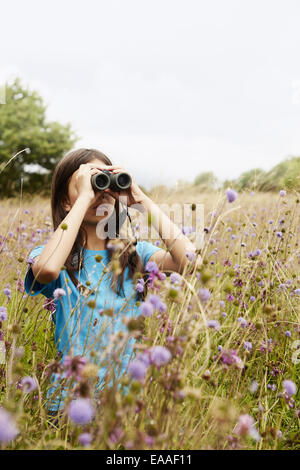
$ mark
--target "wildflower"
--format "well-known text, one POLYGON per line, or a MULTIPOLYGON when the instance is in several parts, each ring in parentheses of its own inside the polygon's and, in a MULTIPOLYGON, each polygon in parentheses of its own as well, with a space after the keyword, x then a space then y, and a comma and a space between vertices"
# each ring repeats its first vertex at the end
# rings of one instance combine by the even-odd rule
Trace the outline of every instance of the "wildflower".
POLYGON ((248 341, 245 341, 244 344, 244 346, 247 351, 251 351, 252 347, 252 343, 248 341))
POLYGON ((140 353, 137 357, 137 360, 141 361, 143 363, 148 367, 150 364, 150 358, 148 353, 146 352, 142 352, 144 353, 140 353))
POLYGON ((6 307, 2 307, 1 305, 0 310, 0 321, 2 322, 6 320, 7 318, 7 311, 6 307))
POLYGON ((152 304, 154 308, 159 310, 162 314, 166 309, 167 308, 166 306, 159 296, 155 294, 150 294, 148 298, 148 301, 152 304))
POLYGON ((227 316, 226 312, 222 312, 221 316, 222 314, 222 317, 226 318, 227 316))
POLYGON ((142 380, 145 378, 147 370, 147 366, 143 361, 138 359, 134 359, 131 363, 128 368, 128 371, 132 378, 136 380, 142 380))
POLYGON ((172 356, 169 350, 166 348, 162 346, 155 346, 151 349, 150 353, 150 357, 152 362, 153 363, 157 366, 165 365, 166 364, 170 361, 172 356))
POLYGON ((236 351, 234 350, 224 350, 223 348, 222 352, 221 357, 222 362, 227 365, 235 365, 239 368, 243 368, 244 366, 242 361, 236 353, 236 351))
POLYGON ((238 321, 241 325, 242 328, 243 326, 243 328, 247 326, 247 320, 242 317, 240 317, 239 316, 238 321))
POLYGON ((81 372, 83 368, 87 363, 88 362, 86 358, 85 357, 77 356, 71 357, 73 356, 65 356, 64 360, 63 365, 65 369, 67 378, 71 377, 73 373, 75 374, 77 382, 81 380, 81 372))
POLYGON ((156 263, 157 262, 150 261, 149 260, 146 264, 145 268, 147 272, 153 273, 157 274, 159 271, 158 267, 156 263))
POLYGON ((253 296, 251 296, 250 299, 251 302, 253 302, 257 299, 253 296))
POLYGON ((79 442, 82 446, 89 446, 92 440, 92 437, 90 433, 81 433, 78 438, 79 442))
POLYGON ((180 282, 181 278, 181 277, 178 273, 174 272, 172 272, 170 276, 170 280, 172 284, 175 284, 180 282))
POLYGON ((236 191, 229 188, 228 190, 227 188, 226 195, 229 203, 231 203, 235 201, 238 195, 236 191))
POLYGON ((190 251, 188 251, 187 253, 186 251, 186 256, 188 259, 188 260, 192 262, 195 259, 196 255, 194 252, 190 251))
POLYGON ((285 336, 290 338, 292 336, 291 332, 287 330, 286 332, 285 330, 285 336))
POLYGON ((285 197, 286 195, 286 191, 284 190, 280 190, 280 193, 279 193, 281 197, 285 197))
POLYGON ((235 430, 238 435, 242 437, 244 437, 248 435, 252 437, 256 440, 257 440, 261 439, 256 429, 254 424, 254 420, 250 415, 246 414, 239 416, 238 423, 235 430))
POLYGON ((220 329, 220 323, 216 320, 208 320, 207 322, 207 326, 208 328, 212 328, 218 330, 220 329))
POLYGON ((283 235, 281 231, 277 231, 276 234, 276 235, 278 238, 282 238, 282 234, 283 235))
POLYGON ((198 290, 198 295, 203 303, 207 302, 210 299, 211 295, 211 294, 209 290, 210 289, 202 288, 198 290))
POLYGON ((147 301, 143 302, 142 303, 140 307, 141 311, 141 312, 145 317, 149 317, 153 314, 154 308, 151 302, 147 301))
POLYGON ((136 291, 140 293, 144 292, 144 286, 145 282, 143 278, 141 278, 137 280, 136 289, 136 291))
POLYGON ((23 387, 24 392, 26 393, 30 393, 36 389, 37 387, 37 385, 36 380, 29 376, 22 378, 21 383, 23 387))
POLYGON ((65 290, 61 288, 58 288, 53 291, 53 296, 56 300, 57 299, 61 297, 66 295, 66 294, 65 290))
POLYGON ((283 382, 284 390, 287 396, 291 397, 291 396, 296 394, 297 388, 295 384, 292 380, 286 380, 283 382))
POLYGON ((295 293, 293 294, 300 295, 300 289, 298 288, 297 290, 296 288, 293 292, 295 293))
POLYGON ((0 442, 3 443, 8 442, 14 440, 19 433, 19 431, 16 426, 15 422, 13 420, 12 415, 3 408, 1 406, 0 411, 0 442))
POLYGON ((93 419, 95 412, 94 408, 90 400, 86 398, 78 398, 70 403, 68 409, 68 415, 71 421, 76 424, 81 425, 89 423, 93 419))

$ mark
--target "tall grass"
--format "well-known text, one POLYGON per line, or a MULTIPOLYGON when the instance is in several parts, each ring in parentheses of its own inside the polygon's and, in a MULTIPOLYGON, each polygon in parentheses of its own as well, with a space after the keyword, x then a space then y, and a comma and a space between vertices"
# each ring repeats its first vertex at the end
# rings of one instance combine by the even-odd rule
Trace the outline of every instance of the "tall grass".
POLYGON ((68 379, 69 399, 80 396, 91 400, 95 411, 94 419, 82 426, 69 419, 67 406, 57 422, 49 419, 45 410, 47 389, 50 383, 50 373, 60 367, 54 344, 54 326, 43 296, 29 297, 23 290, 22 284, 27 266, 26 261, 34 246, 45 243, 52 232, 49 202, 37 197, 30 201, 9 199, 1 201, 0 306, 7 308, 7 319, 0 323, 0 333, 6 347, 5 363, 0 366, 0 398, 2 407, 8 411, 18 431, 14 439, 1 443, 3 449, 73 449, 82 447, 82 433, 89 433, 90 449, 300 449, 299 418, 300 414, 299 393, 288 395, 283 382, 290 379, 298 386, 297 342, 300 331, 299 317, 300 261, 299 236, 299 201, 296 192, 283 197, 278 194, 240 194, 236 201, 229 205, 224 194, 206 195, 194 191, 152 193, 155 202, 171 203, 176 202, 203 203, 205 207, 205 242, 202 252, 203 264, 200 269, 194 269, 192 261, 179 281, 169 278, 155 281, 156 288, 147 294, 157 293, 167 308, 161 312, 156 309, 151 316, 129 324, 127 337, 135 337, 137 355, 161 344, 171 352, 171 359, 159 367, 155 362, 148 367, 145 380, 138 380, 128 373, 122 377, 120 384, 106 385, 98 394, 93 393, 97 372, 91 364, 86 365, 76 378, 74 374, 68 379), (28 394, 21 379, 31 376, 38 387, 28 394), (252 424, 243 426, 243 419, 252 424))

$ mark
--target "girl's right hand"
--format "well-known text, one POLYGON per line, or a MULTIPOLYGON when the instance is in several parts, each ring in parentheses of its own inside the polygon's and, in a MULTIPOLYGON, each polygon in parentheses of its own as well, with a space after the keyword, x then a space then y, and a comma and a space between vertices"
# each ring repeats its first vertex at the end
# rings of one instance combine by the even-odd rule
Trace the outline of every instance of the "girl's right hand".
POLYGON ((77 198, 81 195, 88 196, 91 201, 95 198, 95 193, 92 186, 91 181, 91 176, 95 174, 99 173, 99 169, 96 168, 94 164, 88 163, 84 164, 81 164, 78 170, 74 174, 74 185, 77 192, 77 198))

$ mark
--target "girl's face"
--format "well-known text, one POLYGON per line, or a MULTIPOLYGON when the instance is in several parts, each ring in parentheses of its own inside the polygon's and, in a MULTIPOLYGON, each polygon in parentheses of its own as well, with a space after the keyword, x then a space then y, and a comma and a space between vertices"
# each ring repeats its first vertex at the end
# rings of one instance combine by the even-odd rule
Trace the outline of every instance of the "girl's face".
MULTIPOLYGON (((85 216, 83 220, 90 223, 98 223, 101 221, 106 221, 112 214, 114 210, 115 199, 107 190, 95 192, 95 196, 86 212, 85 216)), ((78 194, 75 183, 75 178, 79 170, 77 170, 71 175, 73 176, 69 179, 68 190, 68 202, 63 205, 68 212, 72 208, 78 196, 78 194)), ((89 162, 94 164, 103 168, 108 166, 98 159, 94 159, 89 162)))

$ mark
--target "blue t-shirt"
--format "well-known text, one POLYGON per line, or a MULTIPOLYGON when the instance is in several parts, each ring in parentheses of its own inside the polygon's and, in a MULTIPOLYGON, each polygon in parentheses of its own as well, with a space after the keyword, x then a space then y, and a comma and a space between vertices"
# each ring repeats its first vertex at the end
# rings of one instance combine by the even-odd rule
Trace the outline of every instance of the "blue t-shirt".
MULTIPOLYGON (((56 306, 55 317, 55 344, 62 357, 62 363, 72 347, 74 355, 84 356, 91 362, 96 363, 99 368, 99 384, 105 375, 106 367, 100 365, 105 357, 104 353, 109 345, 111 336, 120 331, 126 331, 127 327, 121 320, 125 317, 134 318, 141 314, 140 309, 136 304, 137 294, 132 279, 128 277, 128 267, 125 268, 123 285, 125 296, 118 296, 111 287, 112 273, 104 273, 103 270, 109 261, 108 250, 95 250, 83 249, 84 268, 74 272, 75 277, 89 290, 84 293, 80 293, 73 283, 66 270, 61 270, 57 280, 44 285, 35 280, 32 269, 29 265, 23 282, 26 293, 32 296, 42 294, 48 298, 53 297, 54 290, 60 288, 64 290, 66 294, 54 300, 56 306), (102 310, 113 309, 113 315, 101 315, 102 310), (95 260, 95 255, 102 255, 101 262, 95 260), (94 357, 89 357, 92 350, 94 357), (87 287, 86 281, 91 282, 87 287)), ((138 241, 136 247, 137 252, 144 266, 152 255, 160 248, 147 241, 138 241)), ((132 346, 135 338, 131 338, 128 342, 120 359, 120 368, 115 372, 117 377, 124 372, 132 355, 132 346)), ((55 386, 48 390, 49 408, 54 411, 61 407, 58 398, 50 401, 50 396, 55 390, 55 386)), ((29 257, 33 258, 41 254, 45 245, 39 245, 32 250, 29 257)), ((53 384, 57 379, 57 374, 53 374, 51 380, 53 384)))

